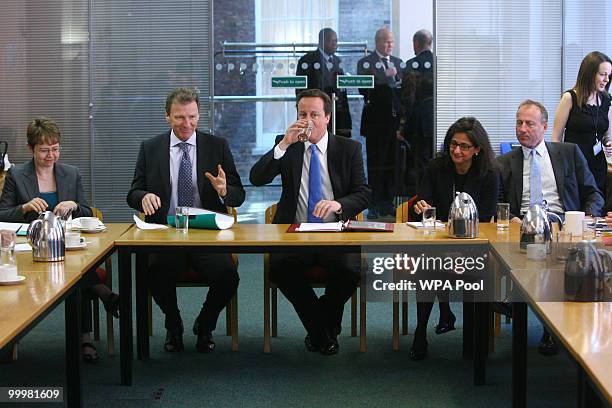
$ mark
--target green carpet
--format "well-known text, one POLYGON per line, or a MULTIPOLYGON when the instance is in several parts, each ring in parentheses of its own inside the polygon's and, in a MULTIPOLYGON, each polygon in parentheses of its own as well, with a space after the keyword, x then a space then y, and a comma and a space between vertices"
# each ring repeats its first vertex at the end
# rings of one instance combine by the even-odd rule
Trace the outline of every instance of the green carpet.
MULTIPOLYGON (((391 352, 391 304, 367 303, 368 352, 358 353, 359 339, 350 337, 350 305, 346 305, 340 353, 329 357, 304 351, 303 341, 305 334, 296 314, 283 297, 279 296, 279 337, 272 339, 272 354, 263 354, 263 308, 262 257, 258 255, 240 255, 239 318, 239 352, 230 352, 231 339, 225 336, 225 313, 221 318, 215 336, 218 348, 211 356, 195 353, 195 337, 189 331, 207 290, 200 288, 179 288, 179 302, 186 328, 184 353, 172 354, 162 352, 164 333, 161 312, 154 305, 154 335, 151 339, 151 361, 145 362, 135 361, 133 387, 119 386, 119 357, 107 355, 104 334, 99 345, 101 360, 97 366, 82 366, 85 405, 92 407, 347 407, 355 406, 392 407, 469 407, 511 406, 511 325, 502 324, 502 337, 497 339, 495 352, 490 354, 487 366, 487 385, 479 387, 472 386, 472 362, 461 357, 461 304, 451 304, 458 318, 456 331, 437 337, 432 331, 438 317, 436 305, 430 322, 428 359, 413 363, 407 355, 413 335, 402 336, 399 352, 391 352)), ((64 379, 64 314, 61 305, 20 342, 18 362, 0 365, 0 386, 62 386, 64 379)), ((535 349, 541 333, 540 323, 531 315, 529 320, 528 401, 530 407, 553 407, 576 406, 576 368, 563 351, 557 357, 541 357, 535 349)), ((415 328, 414 304, 410 304, 410 333, 415 328)), ((115 321, 116 343, 118 348, 118 321, 115 321)), ((52 405, 31 404, 36 407, 52 405)), ((106 324, 102 316, 101 327, 106 324)))

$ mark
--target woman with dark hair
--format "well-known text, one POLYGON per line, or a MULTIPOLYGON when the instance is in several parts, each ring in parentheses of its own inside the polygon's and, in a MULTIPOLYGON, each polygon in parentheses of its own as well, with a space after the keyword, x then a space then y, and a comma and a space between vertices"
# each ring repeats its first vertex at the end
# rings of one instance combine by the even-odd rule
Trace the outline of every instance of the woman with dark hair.
MULTIPOLYGON (((14 166, 8 171, 0 200, 0 221, 7 222, 29 223, 36 219, 41 212, 50 211, 62 216, 71 213, 73 217, 92 216, 92 211, 86 199, 79 171, 76 167, 58 162, 61 152, 59 127, 53 120, 43 117, 36 117, 27 127, 27 143, 33 159, 21 165, 14 166)), ((82 326, 82 360, 87 363, 96 363, 99 358, 96 348, 91 342, 90 333, 92 329, 91 299, 98 296, 102 301, 106 310, 114 316, 118 318, 119 297, 99 279, 95 272, 91 271, 83 276, 81 281, 84 287, 81 306, 82 312, 81 320, 82 326)))
MULTIPOLYGON (((496 210, 499 182, 494 153, 486 131, 478 120, 472 117, 463 117, 450 126, 446 134, 443 148, 438 157, 430 161, 421 182, 417 200, 413 208, 414 214, 421 215, 424 209, 434 206, 439 220, 447 221, 450 208, 457 192, 467 192, 473 199, 478 209, 480 222, 489 222, 496 210)), ((448 292, 427 292, 417 291, 417 326, 410 356, 414 361, 423 359, 427 352, 427 326, 433 305, 434 296, 438 296, 440 308, 440 317, 435 334, 441 334, 454 330, 455 317, 448 302, 448 292)))
POLYGON ((612 143, 610 132, 610 124, 612 120, 611 98, 608 92, 609 90, 612 70, 612 60, 602 52, 594 51, 585 56, 581 63, 574 87, 563 94, 556 111, 552 135, 552 142, 558 142, 563 141, 577 144, 586 158, 590 169, 600 190, 606 197, 605 185, 607 170, 607 164, 605 156, 612 156, 612 143))

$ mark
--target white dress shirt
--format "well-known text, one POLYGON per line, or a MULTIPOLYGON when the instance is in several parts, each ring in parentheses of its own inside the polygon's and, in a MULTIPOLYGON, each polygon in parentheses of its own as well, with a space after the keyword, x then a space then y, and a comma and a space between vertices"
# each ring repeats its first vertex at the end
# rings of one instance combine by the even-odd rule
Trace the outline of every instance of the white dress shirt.
MULTIPOLYGON (((305 146, 301 175, 300 187, 296 212, 295 223, 307 222, 309 183, 309 172, 311 155, 310 146, 313 144, 308 141, 304 143, 305 146)), ((328 200, 334 200, 333 192, 329 175, 327 157, 327 150, 329 138, 327 131, 316 145, 319 152, 319 159, 321 167, 322 187, 323 199, 328 200)), ((274 159, 278 160, 282 158, 286 151, 281 149, 277 144, 274 150, 274 159)), ((336 213, 332 213, 322 221, 327 222, 333 222, 339 219, 336 213)))
MULTIPOLYGON (((176 137, 173 131, 171 131, 170 138, 170 174, 171 194, 168 215, 175 215, 178 198, 177 191, 178 189, 178 174, 183 153, 180 147, 178 145, 183 142, 176 137)), ((201 203, 197 183, 197 152, 196 133, 194 132, 186 142, 189 144, 189 155, 192 166, 192 183, 194 188, 193 207, 201 208, 201 203)))
MULTIPOLYGON (((558 214, 564 213, 563 205, 558 194, 557 186, 551 160, 544 140, 540 144, 535 147, 536 153, 540 155, 542 191, 542 197, 547 203, 549 210, 558 214)), ((521 206, 521 214, 524 214, 529 209, 530 199, 530 170, 531 168, 530 157, 532 149, 521 146, 523 154, 523 184, 521 206)))

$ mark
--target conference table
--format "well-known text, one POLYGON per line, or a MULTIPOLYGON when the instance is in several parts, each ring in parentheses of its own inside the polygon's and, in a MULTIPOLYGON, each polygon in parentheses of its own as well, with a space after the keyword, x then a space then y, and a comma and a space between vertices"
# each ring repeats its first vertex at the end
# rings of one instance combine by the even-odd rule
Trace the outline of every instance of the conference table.
MULTIPOLYGON (((259 253, 325 251, 361 253, 371 249, 421 245, 434 245, 483 246, 491 255, 491 270, 499 277, 505 275, 510 278, 521 297, 514 300, 512 385, 514 406, 526 406, 527 362, 527 306, 528 304, 578 363, 584 374, 579 373, 582 383, 592 382, 603 401, 611 402, 612 378, 612 341, 608 341, 610 333, 611 303, 543 302, 540 296, 546 290, 558 297, 562 295, 563 270, 564 264, 548 258, 544 261, 532 261, 518 251, 519 224, 512 224, 508 232, 498 232, 495 224, 480 224, 480 238, 465 240, 449 238, 444 229, 427 234, 403 224, 396 224, 393 232, 336 232, 288 233, 289 225, 251 224, 237 224, 231 229, 222 231, 193 229, 184 234, 171 228, 164 230, 142 230, 132 227, 115 241, 119 256, 119 285, 121 296, 120 344, 121 354, 121 383, 129 386, 132 382, 133 338, 132 329, 132 254, 136 254, 136 300, 137 316, 144 312, 147 302, 145 256, 153 251, 179 254, 195 250, 204 252, 259 253), (574 321, 573 316, 589 316, 574 321)), ((484 384, 490 317, 488 303, 476 302, 474 309, 473 335, 474 385, 484 384)), ((144 360, 148 359, 148 333, 145 319, 137 319, 137 358, 144 360)), ((589 398, 586 387, 581 399, 589 398)))
MULTIPOLYGON (((487 250, 488 242, 486 238, 479 238, 467 240, 457 240, 448 237, 446 231, 442 229, 427 234, 403 224, 395 224, 393 232, 287 232, 290 226, 285 224, 235 224, 231 229, 222 231, 191 229, 186 233, 177 232, 174 228, 162 230, 141 230, 133 227, 114 242, 118 248, 119 264, 119 290, 121 294, 120 319, 120 335, 121 383, 129 386, 132 382, 133 337, 131 316, 132 270, 131 255, 136 254, 136 316, 143 316, 147 307, 146 272, 144 261, 146 254, 154 252, 164 252, 176 255, 191 251, 214 253, 230 252, 235 253, 264 253, 330 251, 348 253, 360 253, 375 251, 378 247, 382 250, 419 245, 427 246, 454 245, 458 243, 472 247, 481 247, 483 252, 487 250)), ((149 359, 149 352, 147 325, 145 319, 137 319, 136 335, 137 339, 137 358, 143 360, 149 359)), ((474 356, 474 380, 476 384, 484 384, 484 366, 485 352, 474 356)), ((485 350, 479 343, 486 343, 486 333, 482 336, 466 337, 468 343, 474 342, 473 351, 485 350)), ((474 309, 475 313, 486 313, 481 304, 475 304, 474 309)), ((483 333, 475 325, 474 333, 483 333)), ((361 342, 366 341, 362 335, 361 342)), ((269 329, 266 323, 264 330, 269 329)))
POLYGON ((66 251, 65 260, 61 262, 34 262, 31 252, 16 252, 16 259, 19 275, 27 277, 23 283, 7 286, 0 286, 0 349, 18 341, 59 305, 64 301, 65 307, 66 369, 66 381, 64 393, 64 400, 67 406, 82 406, 82 397, 80 375, 80 298, 79 281, 84 274, 95 268, 114 252, 116 239, 130 228, 130 224, 108 224, 106 231, 94 234, 82 234, 88 245, 85 249, 74 251, 66 251))
POLYGON ((484 227, 484 236, 489 240, 492 253, 503 273, 510 277, 516 289, 513 294, 512 348, 513 352, 512 371, 513 407, 527 406, 526 391, 528 381, 527 358, 527 305, 532 310, 578 365, 578 406, 591 407, 598 406, 600 399, 612 405, 612 302, 564 302, 564 273, 565 263, 550 256, 541 261, 529 260, 524 253, 519 252, 519 226, 513 224, 509 232, 500 233, 489 225, 484 227))

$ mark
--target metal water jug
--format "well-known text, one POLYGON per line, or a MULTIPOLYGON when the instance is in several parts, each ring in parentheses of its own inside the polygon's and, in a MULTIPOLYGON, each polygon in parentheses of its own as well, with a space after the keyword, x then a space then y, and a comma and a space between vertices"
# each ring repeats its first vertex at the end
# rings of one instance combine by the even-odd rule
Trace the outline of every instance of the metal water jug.
POLYGON ((527 252, 527 245, 533 243, 546 245, 546 251, 549 255, 551 252, 552 232, 549 217, 556 218, 561 229, 562 227, 562 223, 560 218, 557 214, 547 211, 546 201, 544 201, 542 205, 534 204, 525 214, 522 221, 520 239, 520 252, 525 253, 527 252))
POLYGON ((58 261, 63 261, 65 254, 65 239, 63 227, 58 216, 49 211, 45 211, 39 215, 38 219, 34 220, 28 228, 27 235, 28 241, 32 247, 33 261, 39 261, 51 262, 58 261))
POLYGON ((455 238, 477 238, 479 234, 479 217, 478 210, 473 199, 468 193, 458 191, 451 205, 449 213, 447 226, 449 236, 455 238))
POLYGON ((569 251, 568 258, 565 267, 564 285, 565 299, 567 301, 589 302, 608 301, 610 288, 609 284, 612 277, 612 257, 607 251, 597 248, 593 242, 583 241, 574 245, 569 251))

